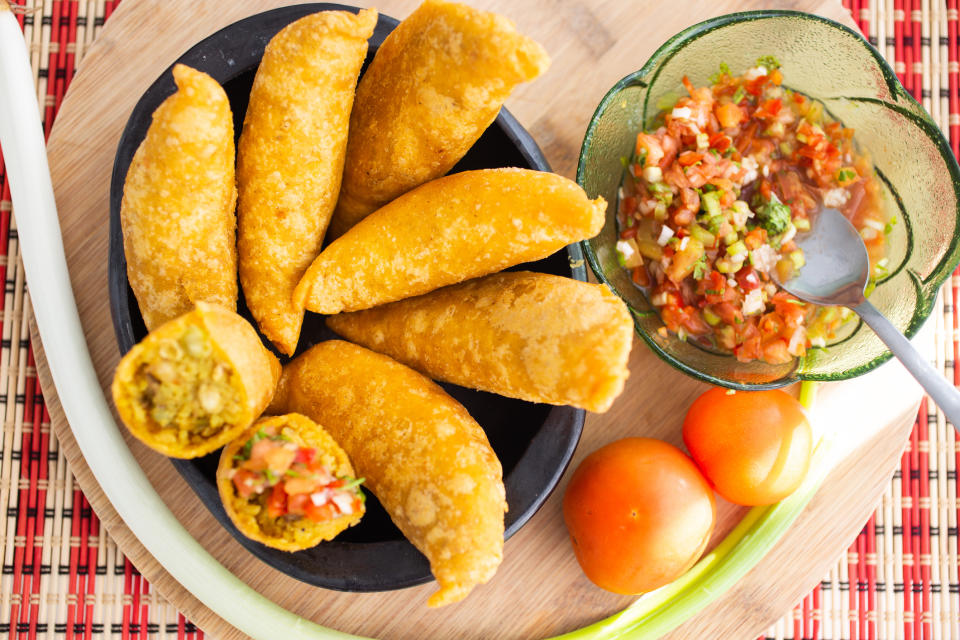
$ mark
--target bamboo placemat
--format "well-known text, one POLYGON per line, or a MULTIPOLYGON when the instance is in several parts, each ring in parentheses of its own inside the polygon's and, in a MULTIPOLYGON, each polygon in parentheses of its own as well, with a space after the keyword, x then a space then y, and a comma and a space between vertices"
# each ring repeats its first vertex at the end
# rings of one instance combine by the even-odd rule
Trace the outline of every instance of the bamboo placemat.
MULTIPOLYGON (((28 328, 30 310, 2 157, 0 153, 0 279, 5 283, 0 305, 0 413, 3 417, 3 435, 0 441, 0 545, 2 560, 0 579, 0 633, 15 638, 203 638, 203 634, 157 595, 106 535, 76 483, 51 431, 33 360, 28 328)), ((776 639, 960 638, 960 582, 958 576, 957 446, 954 432, 931 402, 922 405, 899 469, 885 495, 853 545, 817 587, 764 635, 776 639)), ((960 144, 960 89, 958 85, 958 0, 843 0, 862 30, 894 67, 905 87, 917 97, 949 136, 955 155, 960 144)), ((14 0, 29 49, 46 132, 48 132, 79 61, 120 0, 14 0)), ((954 365, 960 349, 960 315, 954 306, 960 284, 957 273, 943 290, 934 316, 938 366, 959 384, 960 374, 954 365)))

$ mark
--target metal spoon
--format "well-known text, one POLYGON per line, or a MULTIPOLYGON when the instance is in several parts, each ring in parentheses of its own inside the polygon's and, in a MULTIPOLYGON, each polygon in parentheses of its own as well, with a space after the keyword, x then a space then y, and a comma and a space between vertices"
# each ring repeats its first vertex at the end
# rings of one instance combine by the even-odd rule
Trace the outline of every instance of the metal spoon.
POLYGON ((818 215, 811 231, 795 240, 804 253, 806 263, 789 281, 780 283, 785 290, 803 300, 819 305, 848 307, 860 316, 910 372, 943 411, 949 421, 960 431, 960 392, 937 371, 911 344, 863 295, 869 278, 870 266, 866 248, 858 232, 842 213, 833 208, 825 208, 818 215))

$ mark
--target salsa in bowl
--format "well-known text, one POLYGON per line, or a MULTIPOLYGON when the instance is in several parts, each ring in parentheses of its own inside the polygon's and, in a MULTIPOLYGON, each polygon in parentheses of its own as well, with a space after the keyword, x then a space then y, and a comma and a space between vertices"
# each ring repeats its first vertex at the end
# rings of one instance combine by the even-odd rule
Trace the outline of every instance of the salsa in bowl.
POLYGON ((836 207, 854 224, 867 246, 875 278, 886 274, 886 236, 897 220, 884 208, 880 183, 867 156, 853 145, 854 131, 827 117, 822 104, 784 86, 784 75, 775 56, 763 56, 742 75, 735 75, 724 62, 707 86, 695 87, 688 77, 682 78, 686 94, 660 112, 647 130, 638 133, 633 155, 624 159, 625 171, 617 202, 617 258, 656 309, 664 325, 660 330, 747 362, 760 359, 772 365, 787 364, 814 348, 825 348, 839 339, 845 324, 855 317, 848 310, 810 305, 783 291, 776 283, 788 281, 806 260, 794 237, 809 230, 822 206, 836 207))
POLYGON ((583 243, 587 259, 597 276, 629 304, 638 333, 661 358, 686 373, 714 384, 743 389, 778 387, 800 380, 841 380, 869 371, 891 357, 877 337, 844 309, 809 306, 776 288, 776 280, 803 266, 804 257, 793 244, 794 237, 816 222, 816 211, 825 206, 842 210, 860 231, 870 251, 873 275, 870 300, 905 333, 912 336, 930 314, 937 290, 958 262, 958 167, 941 132, 870 45, 847 27, 816 16, 792 11, 761 11, 726 15, 695 25, 668 40, 640 70, 622 79, 604 97, 591 120, 582 147, 576 179, 591 197, 604 196, 610 203, 605 227, 597 237, 583 243))

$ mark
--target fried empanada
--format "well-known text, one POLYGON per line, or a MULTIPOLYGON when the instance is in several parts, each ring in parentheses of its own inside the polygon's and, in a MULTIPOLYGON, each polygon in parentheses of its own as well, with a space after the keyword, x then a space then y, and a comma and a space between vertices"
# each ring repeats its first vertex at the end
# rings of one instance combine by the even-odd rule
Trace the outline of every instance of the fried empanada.
POLYGON ((145 138, 136 151, 126 175, 120 212, 128 279, 136 298, 147 329, 151 330, 188 311, 199 301, 214 303, 235 310, 238 296, 237 268, 233 121, 229 102, 223 88, 209 75, 178 63, 172 70, 177 90, 156 109, 145 138))
POLYGON ((280 363, 263 345, 253 327, 236 313, 219 306, 198 302, 195 309, 156 328, 122 358, 116 369, 112 385, 112 395, 121 419, 133 435, 152 448, 170 457, 191 458, 206 455, 231 441, 258 418, 273 396, 280 373, 280 363))
POLYGON ((222 450, 216 475, 218 490, 226 512, 240 532, 249 538, 283 551, 299 551, 332 539, 345 529, 359 522, 364 513, 364 499, 352 466, 345 452, 322 427, 303 415, 293 413, 261 419, 222 450))
POLYGON ((506 504, 501 465, 482 430, 465 409, 428 378, 386 356, 343 341, 325 341, 313 347, 285 366, 271 411, 303 413, 324 426, 348 454, 356 470, 410 542, 426 556, 441 588, 428 599, 428 606, 442 606, 463 599, 473 587, 491 579, 501 561, 506 504))
POLYGON ((591 201, 577 184, 556 174, 516 168, 474 170, 439 178, 406 193, 361 221, 329 246, 315 259, 294 291, 294 303, 321 314, 360 310, 432 291, 437 288, 502 270, 509 266, 546 257, 569 244, 597 235, 603 224, 607 203, 601 198, 591 201))
POLYGON ((513 23, 502 16, 443 0, 428 0, 398 25, 383 42, 359 83, 351 120, 342 188, 329 232, 337 237, 372 212, 411 189, 449 172, 494 120, 515 85, 532 80, 546 70, 550 59, 539 44, 517 32, 513 23))
POLYGON ((623 389, 628 373, 627 364, 633 336, 633 322, 625 303, 604 285, 586 283, 554 275, 526 272, 508 272, 492 275, 372 309, 327 317, 327 325, 346 339, 385 354, 434 379, 535 402, 579 407, 597 412, 605 412, 623 389))
POLYGON ((283 28, 268 44, 254 81, 238 147, 237 175, 239 191, 239 273, 246 303, 263 334, 282 352, 290 356, 296 349, 303 317, 303 306, 296 306, 290 301, 295 285, 318 253, 340 188, 348 125, 357 78, 367 50, 367 42, 377 21, 377 12, 372 9, 358 12, 325 11, 307 16, 283 28))

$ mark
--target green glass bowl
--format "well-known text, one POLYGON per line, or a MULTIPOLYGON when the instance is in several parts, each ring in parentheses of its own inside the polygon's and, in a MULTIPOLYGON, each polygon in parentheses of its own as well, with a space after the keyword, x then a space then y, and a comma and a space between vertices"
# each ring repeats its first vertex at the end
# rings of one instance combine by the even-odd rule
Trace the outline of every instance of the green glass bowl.
POLYGON ((581 244, 595 274, 627 303, 634 315, 636 330, 659 357, 686 373, 709 383, 737 389, 775 388, 801 380, 840 380, 858 376, 885 362, 891 354, 870 329, 855 320, 846 323, 838 339, 825 350, 815 348, 791 364, 741 363, 730 355, 716 353, 657 331, 663 325, 656 311, 617 262, 615 209, 623 172, 621 158, 630 155, 638 132, 657 115, 657 101, 675 99, 684 92, 681 80, 686 74, 696 86, 706 85, 723 61, 736 73, 753 66, 759 56, 773 54, 783 63, 784 85, 823 102, 829 115, 855 130, 855 142, 870 155, 885 189, 887 211, 897 219, 888 240, 889 274, 879 281, 870 299, 907 337, 913 336, 931 312, 938 289, 960 260, 960 170, 942 133, 932 119, 905 90, 877 51, 853 30, 833 21, 806 13, 787 11, 754 11, 721 16, 690 27, 666 41, 641 69, 620 80, 603 98, 589 124, 578 161, 577 180, 591 198, 602 195, 609 203, 606 223, 599 235, 581 244))

